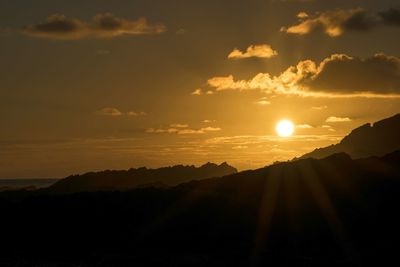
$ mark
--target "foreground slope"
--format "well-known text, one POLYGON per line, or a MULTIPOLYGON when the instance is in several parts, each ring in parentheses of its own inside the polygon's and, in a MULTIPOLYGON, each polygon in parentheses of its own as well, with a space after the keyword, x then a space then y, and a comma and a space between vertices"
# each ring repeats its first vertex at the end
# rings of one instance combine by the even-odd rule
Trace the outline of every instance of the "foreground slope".
POLYGON ((210 162, 199 167, 178 165, 170 167, 166 167, 155 169, 148 169, 144 167, 135 169, 123 170, 110 170, 99 172, 92 172, 81 175, 73 175, 61 180, 49 187, 46 191, 54 193, 66 193, 87 192, 100 191, 127 190, 139 187, 150 187, 148 186, 159 187, 172 186, 192 180, 198 180, 228 175, 238 172, 235 168, 225 162, 219 165, 211 163, 210 162))
POLYGON ((370 124, 369 123, 355 129, 338 144, 329 146, 324 148, 320 148, 315 150, 300 157, 300 159, 309 158, 323 158, 335 153, 345 152, 353 158, 358 158, 374 156, 381 156, 400 149, 400 114, 395 115, 395 116, 370 124))
POLYGON ((1 228, 5 229, 0 246, 0 260, 14 264, 17 260, 23 259, 30 264, 25 266, 58 263, 52 266, 256 266, 268 264, 272 266, 365 266, 369 264, 381 266, 389 259, 399 264, 398 254, 400 235, 398 209, 400 202, 400 151, 385 156, 354 160, 344 153, 335 154, 321 160, 307 159, 275 165, 257 170, 242 172, 220 178, 188 182, 172 188, 143 188, 125 192, 106 192, 59 195, 39 195, 28 198, 21 202, 13 202, 6 199, 0 200, 1 228))

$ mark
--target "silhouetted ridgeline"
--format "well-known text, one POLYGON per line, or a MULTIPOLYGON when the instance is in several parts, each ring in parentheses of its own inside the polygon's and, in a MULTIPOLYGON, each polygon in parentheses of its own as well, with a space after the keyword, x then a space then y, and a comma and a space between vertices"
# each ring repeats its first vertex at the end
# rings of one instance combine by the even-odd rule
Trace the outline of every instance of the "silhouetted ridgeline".
POLYGON ((329 146, 324 148, 320 148, 304 155, 299 158, 323 158, 335 153, 344 152, 348 154, 353 158, 358 158, 374 156, 381 156, 400 149, 400 113, 394 116, 377 122, 372 125, 368 123, 360 127, 355 129, 338 144, 329 146))
POLYGON ((0 246, 0 263, 4 266, 264 266, 385 266, 392 260, 391 266, 399 266, 400 219, 398 215, 400 200, 400 150, 385 156, 353 160, 345 153, 334 154, 324 159, 307 159, 278 164, 257 170, 242 172, 219 178, 188 182, 171 188, 143 188, 122 192, 99 192, 58 195, 45 195, 27 198, 19 203, 0 198, 0 229, 7 229, 2 232, 0 246))
POLYGON ((200 167, 178 165, 171 167, 167 167, 156 169, 148 169, 144 167, 135 169, 123 170, 110 170, 99 172, 92 172, 81 175, 74 175, 61 180, 48 188, 47 192, 58 193, 66 193, 85 192, 102 191, 127 190, 139 187, 161 187, 172 186, 193 180, 198 180, 224 176, 230 174, 237 173, 236 169, 225 162, 219 165, 212 163, 205 164, 200 167))

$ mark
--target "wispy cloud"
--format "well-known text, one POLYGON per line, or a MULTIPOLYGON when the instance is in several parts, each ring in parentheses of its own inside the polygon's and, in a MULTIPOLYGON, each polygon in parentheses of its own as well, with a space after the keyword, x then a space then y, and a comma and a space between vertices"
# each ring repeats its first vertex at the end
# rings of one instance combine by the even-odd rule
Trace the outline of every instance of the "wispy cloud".
POLYGON ((199 96, 203 94, 203 92, 201 88, 198 88, 194 90, 191 94, 192 95, 199 96))
POLYGON ((247 48, 246 51, 243 52, 238 49, 234 49, 228 56, 229 59, 242 59, 254 57, 259 58, 271 58, 278 55, 278 52, 275 50, 269 45, 264 44, 262 45, 252 45, 247 48))
POLYGON ((98 115, 109 116, 121 116, 125 115, 135 117, 139 116, 143 116, 148 115, 144 112, 136 112, 134 111, 122 112, 118 109, 114 107, 106 107, 94 112, 98 115))
POLYGON ((255 102, 255 103, 259 105, 266 106, 264 105, 269 105, 272 103, 267 99, 269 98, 263 97, 259 99, 255 102))
POLYGON ((70 18, 63 15, 56 14, 48 17, 45 22, 40 23, 27 26, 22 29, 24 34, 34 37, 63 40, 76 40, 84 38, 109 38, 124 35, 160 34, 166 31, 166 27, 162 24, 150 24, 146 18, 140 18, 136 20, 131 20, 115 17, 112 13, 96 14, 90 22, 85 22, 75 18, 70 18))
POLYGON ((327 122, 349 122, 353 120, 347 117, 341 117, 331 116, 327 118, 326 121, 327 122))
POLYGON ((189 128, 189 125, 183 124, 171 124, 169 128, 150 128, 145 131, 148 133, 166 133, 170 134, 187 135, 192 135, 205 134, 209 132, 217 132, 222 130, 221 128, 217 127, 205 127, 197 129, 189 128))
POLYGON ((295 126, 297 127, 295 128, 304 129, 310 129, 314 128, 314 127, 308 124, 300 124, 295 126))

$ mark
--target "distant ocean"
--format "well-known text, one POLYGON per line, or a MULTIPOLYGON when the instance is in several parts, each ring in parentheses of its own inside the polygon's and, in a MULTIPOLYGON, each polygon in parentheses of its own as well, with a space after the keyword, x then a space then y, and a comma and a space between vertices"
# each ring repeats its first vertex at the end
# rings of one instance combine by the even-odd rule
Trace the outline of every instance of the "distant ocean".
POLYGON ((0 189, 3 188, 22 188, 31 187, 42 188, 47 187, 53 184, 59 180, 57 179, 0 179, 0 189))

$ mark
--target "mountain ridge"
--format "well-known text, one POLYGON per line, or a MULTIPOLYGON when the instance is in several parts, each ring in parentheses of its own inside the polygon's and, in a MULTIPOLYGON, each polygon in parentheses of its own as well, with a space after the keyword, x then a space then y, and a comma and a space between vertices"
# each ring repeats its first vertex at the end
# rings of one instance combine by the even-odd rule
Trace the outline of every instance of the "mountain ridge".
POLYGON ((310 157, 320 159, 335 153, 344 152, 348 154, 355 159, 373 156, 384 156, 384 155, 400 149, 400 114, 397 114, 391 117, 383 119, 374 123, 366 123, 354 129, 337 144, 335 144, 325 147, 316 149, 311 152, 307 153, 296 159, 302 159, 310 157))

